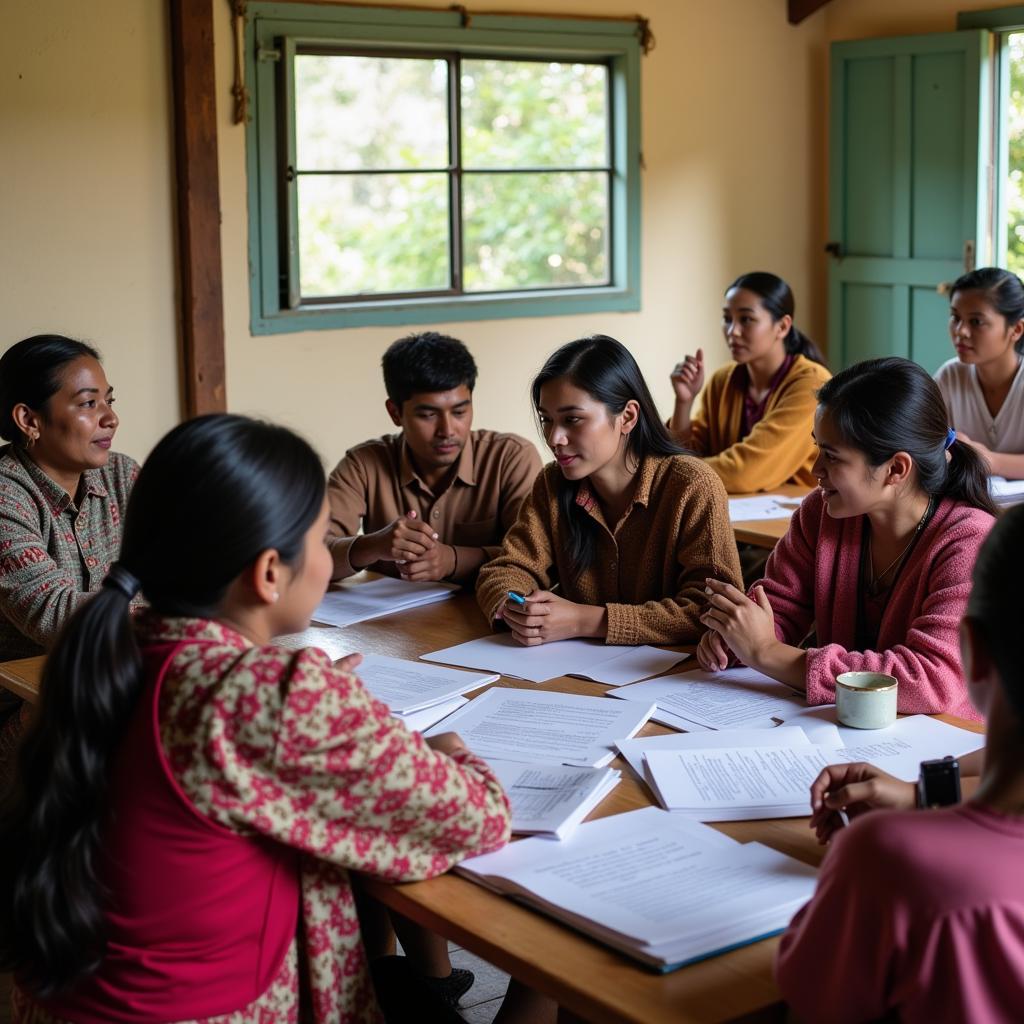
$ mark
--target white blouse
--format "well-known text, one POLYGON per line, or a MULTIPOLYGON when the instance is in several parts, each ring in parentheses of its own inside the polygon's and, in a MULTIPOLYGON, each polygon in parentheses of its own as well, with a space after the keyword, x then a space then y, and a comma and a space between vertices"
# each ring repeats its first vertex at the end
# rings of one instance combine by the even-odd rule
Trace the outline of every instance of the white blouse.
POLYGON ((995 417, 991 415, 986 404, 974 365, 965 364, 954 358, 942 365, 936 373, 935 378, 948 410, 952 426, 988 448, 993 452, 1015 454, 1024 453, 1024 359, 1019 362, 1018 369, 1006 398, 995 417))

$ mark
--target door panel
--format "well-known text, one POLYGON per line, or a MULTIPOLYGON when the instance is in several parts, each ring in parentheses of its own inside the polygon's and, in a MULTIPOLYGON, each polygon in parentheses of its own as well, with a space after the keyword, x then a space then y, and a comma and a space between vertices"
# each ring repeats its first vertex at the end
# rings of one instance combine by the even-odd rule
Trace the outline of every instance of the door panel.
POLYGON ((974 266, 979 247, 987 245, 990 203, 984 189, 991 154, 986 81, 991 35, 985 30, 973 30, 944 34, 839 43, 832 46, 830 164, 830 240, 839 246, 829 270, 829 362, 835 369, 875 355, 897 354, 914 358, 932 372, 952 354, 945 329, 947 300, 937 289, 974 266))

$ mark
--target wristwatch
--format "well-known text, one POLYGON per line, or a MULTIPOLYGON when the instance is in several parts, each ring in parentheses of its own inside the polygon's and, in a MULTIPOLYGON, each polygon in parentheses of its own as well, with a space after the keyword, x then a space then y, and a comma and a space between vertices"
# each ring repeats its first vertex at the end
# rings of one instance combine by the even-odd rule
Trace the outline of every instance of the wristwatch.
POLYGON ((950 755, 940 759, 929 760, 921 762, 917 790, 917 806, 922 809, 947 806, 959 803, 961 799, 960 780, 960 768, 958 760, 950 755))

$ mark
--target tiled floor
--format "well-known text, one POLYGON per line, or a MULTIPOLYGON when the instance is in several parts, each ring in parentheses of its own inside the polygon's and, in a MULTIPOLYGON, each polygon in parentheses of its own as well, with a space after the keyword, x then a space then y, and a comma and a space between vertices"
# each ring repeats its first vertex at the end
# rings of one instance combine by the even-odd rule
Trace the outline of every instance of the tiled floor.
MULTIPOLYGON (((465 968, 473 971, 475 975, 475 984, 463 998, 460 1007, 461 1014, 469 1024, 490 1024, 500 1005, 508 983, 507 975, 468 952, 451 944, 451 959, 454 966, 465 968)), ((0 974, 0 1024, 11 1024, 10 997, 11 975, 0 974)))
POLYGON ((490 1024, 499 1008, 508 984, 509 976, 471 953, 450 944, 450 955, 453 966, 472 970, 475 976, 475 983, 462 999, 459 1008, 464 1019, 471 1024, 490 1024))

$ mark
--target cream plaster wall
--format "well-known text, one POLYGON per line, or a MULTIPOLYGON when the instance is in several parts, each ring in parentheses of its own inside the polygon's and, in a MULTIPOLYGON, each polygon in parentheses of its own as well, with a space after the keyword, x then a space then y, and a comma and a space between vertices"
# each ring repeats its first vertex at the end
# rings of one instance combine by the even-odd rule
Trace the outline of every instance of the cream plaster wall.
MULTIPOLYGON (((737 272, 761 266, 788 277, 798 297, 798 320, 819 338, 824 330, 827 42, 837 39, 954 29, 958 10, 992 7, 991 0, 835 0, 796 29, 786 24, 784 0, 647 0, 639 7, 651 20, 658 46, 643 62, 643 308, 640 313, 410 326, 447 328, 468 342, 479 362, 478 423, 534 435, 527 398, 529 376, 556 345, 584 333, 606 330, 633 348, 664 410, 671 404, 666 372, 681 352, 703 345, 716 365, 726 358, 717 327, 721 289, 737 272)), ((0 304, 5 314, 0 349, 28 334, 53 331, 85 337, 102 348, 123 416, 119 447, 140 459, 180 415, 174 257, 174 209, 167 15, 164 0, 35 0, 9 6, 0 51, 0 304)), ((294 424, 332 461, 350 444, 388 428, 379 378, 379 355, 400 329, 362 329, 252 338, 248 328, 244 130, 230 124, 231 43, 227 4, 215 2, 229 406, 294 424)), ((558 9, 570 14, 633 12, 618 0, 559 0, 558 9)), ((519 9, 549 10, 549 0, 517 0, 519 9)), ((508 9, 508 0, 477 0, 476 9, 508 9)))
POLYGON ((63 333, 95 343, 102 351, 109 380, 115 385, 122 425, 116 447, 140 459, 180 416, 174 285, 174 210, 167 11, 163 0, 34 0, 5 5, 0 47, 0 309, 4 313, 0 349, 36 333, 63 333))
MULTIPOLYGON (((784 0, 647 0, 637 8, 650 19, 658 46, 643 62, 643 309, 640 313, 417 325, 253 337, 249 334, 246 265, 247 218, 243 128, 230 124, 231 37, 226 4, 215 4, 229 407, 282 420, 304 432, 331 464, 354 442, 389 430, 378 363, 385 346, 408 329, 435 327, 465 339, 481 368, 476 401, 476 425, 517 431, 536 439, 527 396, 530 377, 556 346, 581 335, 601 331, 622 339, 635 353, 664 411, 670 408, 669 368, 682 354, 702 344, 716 366, 727 356, 718 329, 721 290, 740 271, 764 268, 783 274, 796 290, 799 318, 813 335, 824 320, 823 300, 811 271, 821 229, 823 177, 816 160, 825 119, 817 96, 823 50, 820 25, 788 26, 784 0)), ((560 0, 553 8, 568 14, 630 14, 635 7, 617 0, 560 0)), ((477 0, 472 9, 552 10, 549 0, 477 0)))

